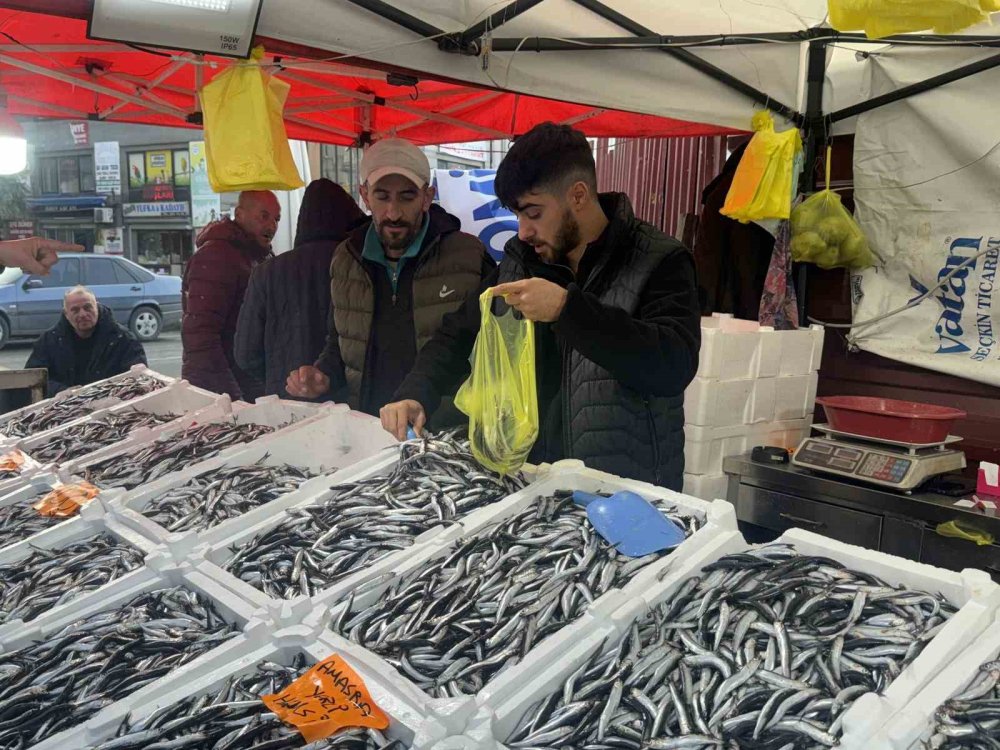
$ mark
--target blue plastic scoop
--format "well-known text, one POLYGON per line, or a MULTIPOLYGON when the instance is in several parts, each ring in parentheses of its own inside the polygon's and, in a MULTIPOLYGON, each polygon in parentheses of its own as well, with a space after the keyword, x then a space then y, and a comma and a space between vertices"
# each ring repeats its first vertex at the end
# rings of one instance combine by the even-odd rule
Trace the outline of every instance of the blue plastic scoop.
POLYGON ((586 508, 588 517, 595 530, 621 553, 630 557, 640 557, 679 546, 686 538, 684 529, 666 517, 650 503, 638 494, 628 491, 618 492, 608 497, 581 491, 573 491, 573 502, 586 508))

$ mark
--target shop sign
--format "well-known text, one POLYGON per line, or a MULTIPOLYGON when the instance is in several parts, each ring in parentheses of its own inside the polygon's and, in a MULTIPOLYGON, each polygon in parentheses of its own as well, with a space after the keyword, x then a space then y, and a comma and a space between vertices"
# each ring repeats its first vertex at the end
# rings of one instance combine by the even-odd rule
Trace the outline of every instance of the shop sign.
POLYGON ((70 129, 75 145, 87 145, 89 142, 89 123, 84 121, 85 122, 70 122, 70 129))
POLYGON ((94 144, 96 190, 98 194, 115 195, 121 193, 121 171, 120 148, 118 141, 98 142, 94 144))
POLYGON ((189 142, 191 180, 192 223, 194 227, 199 228, 216 221, 222 217, 221 202, 221 197, 212 190, 209 181, 207 167, 207 155, 204 141, 189 142))
POLYGON ((29 220, 15 220, 7 222, 8 232, 8 239, 24 239, 33 236, 35 233, 34 222, 29 220))
POLYGON ((143 202, 141 203, 127 203, 123 205, 123 214, 125 218, 185 217, 189 216, 189 204, 185 202, 143 202))

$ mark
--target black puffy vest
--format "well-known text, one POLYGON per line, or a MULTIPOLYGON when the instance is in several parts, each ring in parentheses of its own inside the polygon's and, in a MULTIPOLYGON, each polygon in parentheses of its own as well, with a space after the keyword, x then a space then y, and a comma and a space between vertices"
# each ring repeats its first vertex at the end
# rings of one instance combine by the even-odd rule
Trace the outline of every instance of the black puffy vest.
MULTIPOLYGON (((561 405, 565 457, 583 460, 588 467, 622 476, 649 482, 678 491, 682 490, 684 465, 684 429, 683 394, 669 397, 647 397, 621 385, 608 371, 568 347, 563 347, 561 405)), ((596 295, 602 303, 623 309, 635 316, 641 295, 651 276, 664 259, 679 247, 676 241, 636 218, 626 195, 613 193, 601 195, 602 205, 611 222, 608 239, 609 249, 582 287, 584 291, 596 295)), ((530 270, 537 256, 534 250, 515 238, 509 242, 499 268, 499 282, 503 283, 537 275, 530 270)))

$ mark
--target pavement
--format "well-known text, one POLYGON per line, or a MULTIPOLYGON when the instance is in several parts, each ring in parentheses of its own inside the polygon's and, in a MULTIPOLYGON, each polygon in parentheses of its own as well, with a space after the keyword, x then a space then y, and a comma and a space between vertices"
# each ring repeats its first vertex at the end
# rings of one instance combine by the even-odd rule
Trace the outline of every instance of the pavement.
MULTIPOLYGON (((144 343, 144 346, 150 368, 165 375, 173 377, 180 377, 182 353, 181 337, 179 330, 172 330, 163 333, 157 341, 144 343)), ((33 341, 12 341, 0 353, 0 367, 15 369, 23 368, 31 352, 33 341)))

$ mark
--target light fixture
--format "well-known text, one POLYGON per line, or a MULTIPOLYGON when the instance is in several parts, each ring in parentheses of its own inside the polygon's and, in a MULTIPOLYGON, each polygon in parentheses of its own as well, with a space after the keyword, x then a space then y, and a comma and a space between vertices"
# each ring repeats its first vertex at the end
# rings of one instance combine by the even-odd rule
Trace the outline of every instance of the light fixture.
POLYGON ((0 109, 0 175, 14 175, 23 172, 27 166, 27 142, 24 135, 23 129, 18 121, 12 117, 5 107, 0 109))
POLYGON ((88 38, 132 43, 232 57, 248 57, 252 47, 263 0, 94 0, 93 9, 88 28, 88 38))

